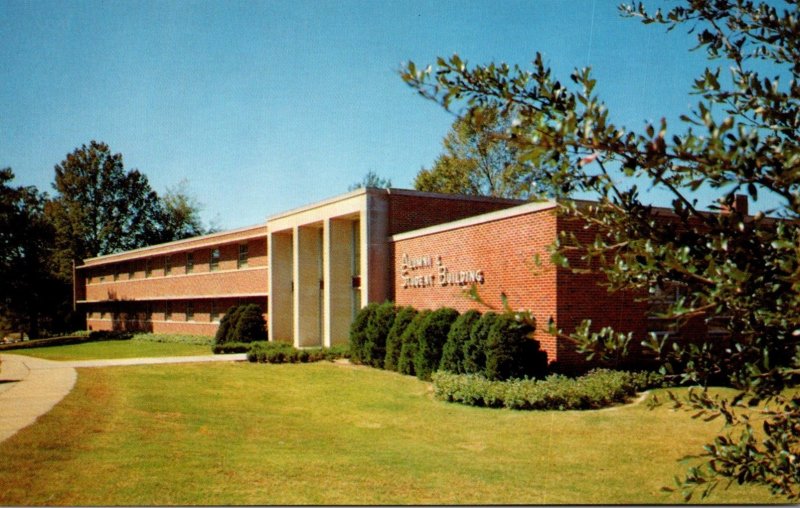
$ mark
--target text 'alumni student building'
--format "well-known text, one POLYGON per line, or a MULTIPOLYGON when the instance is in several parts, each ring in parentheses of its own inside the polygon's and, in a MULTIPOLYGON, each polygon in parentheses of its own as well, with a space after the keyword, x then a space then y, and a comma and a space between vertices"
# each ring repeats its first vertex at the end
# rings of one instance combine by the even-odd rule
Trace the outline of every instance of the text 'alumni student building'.
POLYGON ((405 189, 361 189, 268 218, 263 224, 85 260, 75 269, 74 290, 76 307, 85 312, 90 330, 139 330, 163 333, 215 334, 220 318, 231 305, 254 302, 262 308, 268 323, 270 340, 288 341, 299 347, 335 345, 348 342, 349 327, 357 310, 368 303, 388 300, 422 309, 449 306, 462 312, 469 309, 489 310, 466 295, 473 285, 487 304, 500 309, 502 293, 514 310, 530 310, 540 324, 535 336, 551 362, 567 365, 582 362, 569 343, 547 334, 546 324, 551 317, 563 330, 571 330, 583 319, 591 319, 594 327, 612 326, 620 331, 659 332, 663 324, 646 316, 654 302, 622 293, 608 293, 599 274, 576 274, 550 263, 548 249, 560 231, 568 230, 585 235, 582 225, 555 214, 555 202, 530 203, 503 199, 424 193, 405 189))

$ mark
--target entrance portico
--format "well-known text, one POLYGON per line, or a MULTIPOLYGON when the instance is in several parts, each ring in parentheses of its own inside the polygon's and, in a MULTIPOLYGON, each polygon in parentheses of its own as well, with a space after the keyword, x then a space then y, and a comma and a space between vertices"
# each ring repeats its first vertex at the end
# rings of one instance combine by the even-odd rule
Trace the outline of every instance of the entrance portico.
POLYGON ((347 343, 350 323, 362 304, 371 301, 381 301, 387 298, 390 284, 388 277, 387 194, 370 189, 360 189, 346 195, 282 214, 268 219, 269 279, 269 329, 272 340, 291 342, 297 347, 329 346, 347 343))

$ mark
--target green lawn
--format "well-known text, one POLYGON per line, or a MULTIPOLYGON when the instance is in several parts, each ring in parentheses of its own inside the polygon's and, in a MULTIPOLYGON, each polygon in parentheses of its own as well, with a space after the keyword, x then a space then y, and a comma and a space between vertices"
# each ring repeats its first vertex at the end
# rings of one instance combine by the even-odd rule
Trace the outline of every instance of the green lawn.
MULTIPOLYGON (((229 364, 162 365, 80 370, 76 388, 49 414, 0 445, 0 505, 18 505, 345 504, 438 504, 679 503, 681 497, 660 492, 685 467, 676 461, 686 454, 698 452, 703 442, 720 430, 720 422, 703 423, 665 407, 650 411, 643 405, 593 412, 518 412, 467 407, 433 400, 429 384, 390 372, 325 363, 297 365, 229 364)), ((712 503, 781 503, 764 489, 733 487, 715 492, 712 503)))
POLYGON ((79 344, 33 348, 5 351, 10 354, 18 354, 52 360, 79 360, 102 359, 148 357, 171 356, 184 356, 212 354, 211 345, 202 345, 171 342, 159 342, 139 340, 118 340, 91 342, 79 344))

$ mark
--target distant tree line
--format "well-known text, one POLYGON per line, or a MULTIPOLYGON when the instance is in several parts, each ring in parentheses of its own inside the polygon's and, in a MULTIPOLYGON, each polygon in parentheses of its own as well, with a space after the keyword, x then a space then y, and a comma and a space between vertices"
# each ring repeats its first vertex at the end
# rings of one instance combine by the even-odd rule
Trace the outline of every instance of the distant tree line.
POLYGON ((83 317, 72 311, 72 278, 74 261, 204 234, 212 231, 203 225, 199 215, 200 205, 187 191, 185 181, 159 196, 151 186, 145 174, 136 169, 125 170, 122 154, 112 152, 106 143, 92 141, 71 152, 55 168, 52 196, 32 186, 13 186, 14 174, 11 168, 0 169, 0 332, 14 330, 32 337, 84 327, 83 317))

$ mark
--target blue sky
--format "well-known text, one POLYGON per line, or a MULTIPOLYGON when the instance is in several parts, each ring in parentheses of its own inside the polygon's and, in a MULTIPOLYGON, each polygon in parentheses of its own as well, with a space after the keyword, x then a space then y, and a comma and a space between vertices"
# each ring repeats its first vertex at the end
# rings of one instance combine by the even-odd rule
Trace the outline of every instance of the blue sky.
POLYGON ((434 162, 453 117, 406 86, 397 72, 410 59, 421 67, 456 52, 470 63, 506 62, 528 66, 538 50, 564 82, 575 67, 593 66, 599 92, 608 105, 615 123, 637 129, 664 116, 673 121, 697 101, 688 94, 693 79, 706 64, 703 53, 689 53, 694 40, 682 30, 670 31, 619 17, 614 0, 448 1, 127 1, 101 2, 0 0, 0 95, 0 167, 12 166, 18 184, 33 185, 52 193, 53 167, 70 152, 93 139, 107 142, 113 151, 123 154, 126 168, 142 170, 158 193, 187 179, 190 191, 203 205, 202 217, 225 229, 259 223, 269 215, 341 193, 371 170, 391 179, 394 187, 411 188, 415 173, 434 162))

